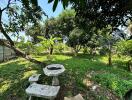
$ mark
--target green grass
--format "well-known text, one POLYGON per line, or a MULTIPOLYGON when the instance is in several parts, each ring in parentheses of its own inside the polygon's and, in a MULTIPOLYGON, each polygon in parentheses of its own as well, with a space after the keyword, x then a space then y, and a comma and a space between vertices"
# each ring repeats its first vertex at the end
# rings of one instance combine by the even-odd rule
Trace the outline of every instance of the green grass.
MULTIPOLYGON (((71 84, 76 84, 77 88, 77 93, 79 93, 79 91, 84 93, 88 91, 87 87, 83 83, 84 78, 85 78, 87 73, 93 71, 96 73, 92 75, 92 80, 102 85, 104 88, 112 90, 114 94, 115 94, 120 97, 120 100, 122 98, 126 91, 132 88, 132 73, 128 72, 124 66, 125 66, 124 62, 130 58, 125 57, 125 59, 122 57, 120 58, 116 56, 113 56, 113 66, 107 66, 107 57, 96 56, 94 57, 90 55, 80 55, 76 57, 75 57, 68 55, 53 55, 52 57, 48 57, 48 61, 46 56, 38 56, 35 58, 41 61, 45 61, 49 64, 54 63, 59 63, 64 65, 66 69, 65 73, 64 74, 60 76, 60 82, 61 86, 69 88, 71 89, 65 90, 64 96, 73 95, 71 87, 74 86, 71 84)), ((21 58, 17 58, 19 59, 9 61, 4 63, 1 63, 0 66, 0 100, 9 100, 9 98, 14 97, 15 100, 25 100, 27 99, 27 95, 25 93, 25 88, 29 85, 28 81, 28 77, 34 73, 39 73, 43 74, 42 67, 39 66, 31 63, 21 58)), ((41 79, 40 83, 45 84, 50 84, 52 79, 43 75, 41 79)))
POLYGON ((27 84, 28 86, 27 78, 34 73, 37 73, 38 69, 32 64, 25 60, 21 58, 17 58, 19 59, 9 61, 4 63, 0 64, 0 94, 3 94, 0 96, 0 100, 7 100, 12 96, 16 97, 20 100, 25 100, 26 95, 24 91, 25 91, 24 88, 27 84), (8 95, 8 99, 7 97, 8 95))

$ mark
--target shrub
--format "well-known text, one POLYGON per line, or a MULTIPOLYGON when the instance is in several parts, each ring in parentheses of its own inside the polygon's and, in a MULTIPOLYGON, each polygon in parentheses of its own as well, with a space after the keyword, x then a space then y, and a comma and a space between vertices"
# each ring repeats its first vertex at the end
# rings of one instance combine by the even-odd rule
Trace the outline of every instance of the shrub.
POLYGON ((121 98, 123 98, 123 97, 126 91, 132 88, 132 80, 125 80, 121 79, 114 74, 106 73, 108 74, 105 73, 103 74, 101 74, 95 75, 93 79, 95 80, 103 86, 107 86, 105 87, 108 88, 112 90, 113 91, 115 91, 113 92, 121 98))

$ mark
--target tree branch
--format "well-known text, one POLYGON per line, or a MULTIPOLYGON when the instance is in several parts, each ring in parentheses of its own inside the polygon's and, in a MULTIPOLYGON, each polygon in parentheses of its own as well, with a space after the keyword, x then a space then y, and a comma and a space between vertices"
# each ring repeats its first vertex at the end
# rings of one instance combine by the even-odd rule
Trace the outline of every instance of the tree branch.
POLYGON ((12 47, 13 45, 14 47, 14 42, 12 40, 8 35, 2 26, 1 22, 0 24, 0 29, 3 34, 10 43, 12 47))
POLYGON ((5 9, 9 8, 10 3, 11 5, 11 0, 8 0, 8 3, 6 7, 1 10, 2 11, 7 10, 5 9))
POLYGON ((6 40, 1 40, 0 38, 0 45, 6 46, 7 47, 13 50, 15 51, 13 52, 15 52, 17 56, 22 57, 28 60, 28 61, 44 66, 42 67, 46 66, 46 63, 39 61, 27 55, 22 51, 14 46, 12 46, 9 44, 8 43, 6 40))

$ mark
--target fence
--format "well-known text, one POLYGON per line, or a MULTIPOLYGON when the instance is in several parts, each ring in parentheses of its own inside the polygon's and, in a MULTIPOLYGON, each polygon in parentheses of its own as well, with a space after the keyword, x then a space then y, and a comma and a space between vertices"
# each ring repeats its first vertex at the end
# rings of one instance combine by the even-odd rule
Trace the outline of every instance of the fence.
POLYGON ((15 52, 11 49, 7 47, 3 46, 0 46, 0 62, 7 60, 8 60, 15 57, 15 52))

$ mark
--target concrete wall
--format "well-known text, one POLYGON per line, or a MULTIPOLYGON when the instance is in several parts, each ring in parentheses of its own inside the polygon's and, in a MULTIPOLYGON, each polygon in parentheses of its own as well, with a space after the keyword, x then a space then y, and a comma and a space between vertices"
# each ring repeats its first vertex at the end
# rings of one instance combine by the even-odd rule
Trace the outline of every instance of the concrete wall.
POLYGON ((15 52, 11 49, 7 47, 3 46, 0 45, 0 62, 7 60, 8 60, 15 57, 15 52))

